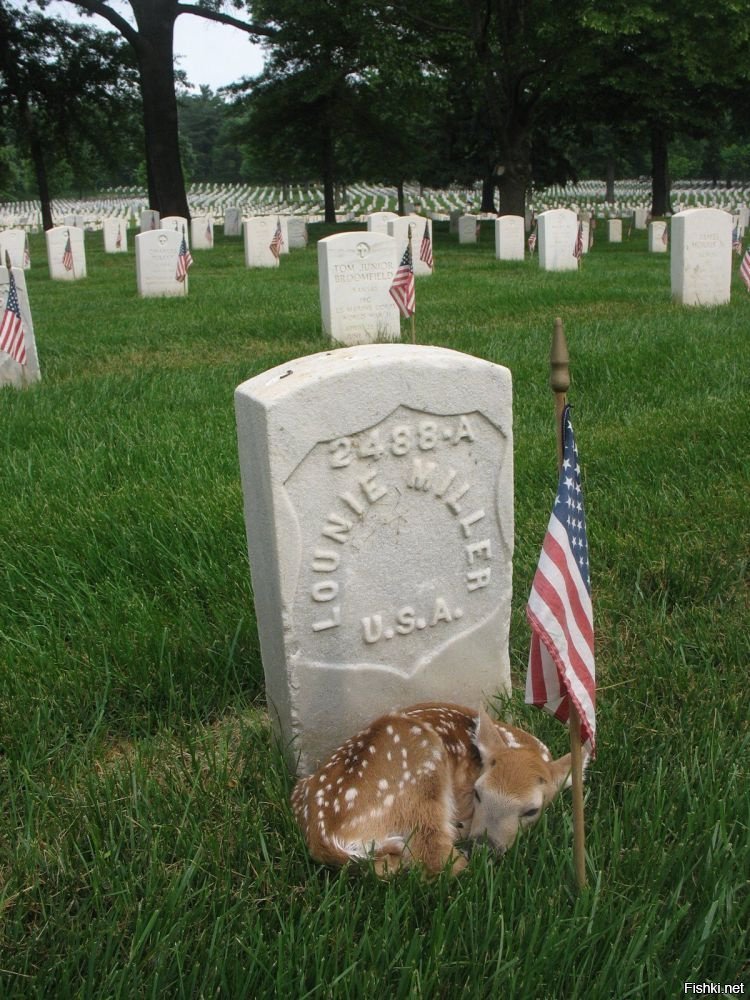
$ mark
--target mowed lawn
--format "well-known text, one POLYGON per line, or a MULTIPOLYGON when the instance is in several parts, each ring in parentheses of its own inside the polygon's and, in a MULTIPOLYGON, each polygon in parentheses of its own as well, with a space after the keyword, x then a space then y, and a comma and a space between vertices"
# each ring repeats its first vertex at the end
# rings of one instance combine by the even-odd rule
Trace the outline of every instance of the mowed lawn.
POLYGON ((103 255, 100 234, 86 234, 89 278, 74 284, 49 281, 41 235, 31 237, 32 269, 27 276, 43 381, 27 391, 0 390, 0 997, 457 997, 568 998, 681 996, 686 981, 750 986, 750 735, 748 731, 749 296, 735 272, 731 305, 687 310, 670 303, 669 255, 647 254, 644 232, 611 247, 601 234, 579 273, 542 273, 535 258, 507 265, 495 261, 491 224, 485 223, 478 247, 459 247, 444 223, 435 225, 435 275, 417 281, 417 339, 509 366, 514 384, 516 543, 511 651, 514 693, 506 710, 562 754, 568 734, 557 722, 522 704, 529 635, 524 609, 556 487, 555 438, 548 360, 554 318, 563 318, 571 356, 572 401, 587 504, 599 684, 598 755, 588 771, 586 802, 588 889, 575 889, 569 792, 500 860, 478 849, 464 875, 426 881, 413 871, 383 882, 365 867, 333 872, 311 863, 289 811, 290 780, 269 730, 247 559, 232 396, 238 383, 283 361, 330 348, 321 331, 315 241, 332 228, 310 226, 311 245, 284 258, 278 271, 245 270, 240 240, 219 237, 213 251, 195 251, 188 299, 138 299, 131 230, 129 255, 103 255))

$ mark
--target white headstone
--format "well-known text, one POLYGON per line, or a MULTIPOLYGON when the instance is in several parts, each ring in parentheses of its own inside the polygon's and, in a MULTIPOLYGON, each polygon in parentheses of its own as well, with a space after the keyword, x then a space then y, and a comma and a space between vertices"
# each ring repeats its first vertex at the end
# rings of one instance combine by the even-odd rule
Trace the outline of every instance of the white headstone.
POLYGON ((396 213, 380 211, 371 213, 367 216, 367 230, 370 232, 378 232, 384 234, 388 234, 388 223, 398 219, 399 217, 396 213))
POLYGON ((525 255, 525 221, 523 216, 500 216, 495 221, 495 255, 498 260, 523 260, 525 255))
POLYGON ((141 233, 160 228, 160 213, 154 210, 149 209, 141 212, 139 229, 141 233))
POLYGON ((640 207, 633 210, 633 227, 637 230, 645 230, 647 227, 650 214, 649 209, 640 207))
POLYGON ((415 276, 430 276, 433 270, 424 260, 420 259, 420 250, 425 231, 425 225, 428 229, 430 244, 432 243, 432 221, 412 214, 411 216, 398 217, 388 222, 388 234, 396 240, 397 246, 397 260, 401 261, 409 239, 409 231, 411 227, 412 249, 412 262, 415 276))
POLYGON ((267 216, 259 216, 243 220, 243 228, 245 263, 246 267, 279 267, 279 258, 272 253, 271 246, 277 223, 275 217, 267 216))
POLYGON ((590 221, 587 219, 579 219, 579 225, 581 230, 582 242, 582 251, 584 254, 588 253, 590 246, 590 236, 591 238, 590 221))
MULTIPOLYGON (((15 282, 23 328, 24 345, 26 353, 26 361, 24 365, 0 349, 0 386, 9 385, 20 388, 40 380, 41 376, 31 314, 23 268, 13 266, 12 271, 15 282)), ((0 317, 5 313, 10 284, 8 267, 0 266, 0 317)))
POLYGON ((224 236, 237 236, 241 235, 242 229, 242 223, 241 212, 238 207, 230 207, 225 210, 224 221, 224 236))
POLYGON ((163 217, 160 221, 160 228, 166 230, 170 230, 178 232, 181 236, 184 235, 188 247, 190 247, 190 237, 188 220, 186 218, 177 216, 163 217))
POLYGON ((85 278, 87 274, 83 230, 73 227, 63 227, 51 228, 45 232, 46 245, 50 277, 55 280, 67 280, 71 281, 85 278))
POLYGON ((191 217, 191 228, 190 245, 195 249, 212 249, 214 245, 214 225, 213 218, 208 215, 196 215, 191 217))
POLYGON ((668 249, 668 227, 666 222, 662 220, 658 220, 648 224, 648 250, 651 252, 662 253, 666 253, 668 249))
POLYGON ((30 269, 30 258, 27 259, 26 251, 28 243, 27 233, 21 229, 0 230, 0 261, 4 266, 6 262, 6 252, 10 257, 12 266, 30 269))
POLYGON ((389 289, 398 264, 398 245, 393 237, 375 232, 354 232, 337 234, 322 239, 317 243, 319 284, 323 331, 333 340, 350 345, 400 339, 400 315, 389 289))
POLYGON ((287 226, 289 245, 290 250, 305 248, 308 243, 308 234, 306 221, 302 218, 293 216, 288 218, 287 222, 287 226))
POLYGON ((126 253, 128 248, 127 243, 127 224, 124 219, 108 218, 103 221, 103 231, 104 249, 106 253, 126 253))
POLYGON ((476 215, 462 215, 458 218, 457 225, 458 240, 459 244, 473 244, 477 242, 479 220, 476 215))
POLYGON ((607 222, 608 234, 608 241, 611 243, 622 243, 622 219, 612 219, 607 222))
POLYGON ((236 389, 236 411, 250 563, 268 701, 290 761, 306 774, 333 748, 375 716, 395 706, 427 700, 449 700, 477 706, 483 696, 510 688, 508 641, 511 600, 513 533, 513 471, 511 376, 506 368, 444 348, 391 344, 346 348, 291 361, 253 378, 236 389))
POLYGON ((684 305, 713 306, 730 302, 732 255, 732 219, 728 212, 712 208, 694 208, 675 214, 671 220, 671 283, 672 299, 684 305))
POLYGON ((462 210, 452 210, 449 214, 449 234, 458 235, 458 223, 460 218, 464 214, 462 210))
POLYGON ((552 209, 542 213, 537 217, 538 227, 538 242, 539 262, 541 269, 549 271, 560 271, 577 270, 578 262, 574 254, 579 225, 576 213, 568 209, 552 209))
POLYGON ((138 293, 142 297, 184 296, 188 294, 188 276, 182 281, 177 280, 177 267, 182 234, 174 230, 165 230, 159 229, 138 234, 135 239, 136 272, 138 293))

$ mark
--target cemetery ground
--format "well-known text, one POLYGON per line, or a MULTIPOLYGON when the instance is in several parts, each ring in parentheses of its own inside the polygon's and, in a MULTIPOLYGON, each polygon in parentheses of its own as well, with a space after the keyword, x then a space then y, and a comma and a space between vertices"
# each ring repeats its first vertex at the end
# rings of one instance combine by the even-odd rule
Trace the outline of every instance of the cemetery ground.
POLYGON ((686 310, 670 303, 668 255, 648 255, 645 232, 618 246, 599 239, 578 273, 543 273, 535 260, 502 264, 494 259, 491 225, 484 224, 479 245, 463 247, 435 224, 435 275, 417 281, 417 339, 508 365, 514 382, 516 540, 511 655, 515 693, 503 708, 560 754, 568 737, 560 723, 522 704, 529 635, 524 609, 555 493, 555 436, 547 360, 554 317, 563 317, 571 355, 572 401, 587 504, 599 681, 598 756, 589 768, 586 795, 588 889, 575 889, 569 792, 501 859, 477 848, 464 875, 425 881, 414 871, 383 881, 362 866, 331 872, 310 861, 287 804, 291 783, 268 727, 249 579, 233 406, 236 385, 283 361, 329 348, 321 333, 315 240, 333 230, 312 225, 309 249, 292 252, 274 272, 245 270, 240 241, 218 236, 213 251, 195 251, 187 299, 138 299, 133 255, 103 255, 98 235, 87 235, 88 279, 74 284, 49 281, 41 236, 32 236, 28 283, 43 381, 32 389, 0 391, 2 559, 0 563, 0 992, 3 996, 580 997, 678 997, 685 982, 747 984, 750 913, 747 524, 750 447, 747 433, 749 296, 736 275, 729 306, 686 310))

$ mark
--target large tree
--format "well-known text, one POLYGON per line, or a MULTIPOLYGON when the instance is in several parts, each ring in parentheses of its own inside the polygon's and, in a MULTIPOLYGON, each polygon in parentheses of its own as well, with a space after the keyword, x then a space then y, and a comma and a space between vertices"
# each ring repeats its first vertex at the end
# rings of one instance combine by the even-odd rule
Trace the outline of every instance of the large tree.
MULTIPOLYGON (((272 34, 267 25, 247 21, 228 13, 222 0, 199 0, 193 4, 175 0, 127 0, 133 15, 134 25, 105 0, 68 0, 80 10, 104 17, 133 48, 138 66, 143 108, 146 166, 150 207, 163 214, 190 217, 180 155, 177 106, 174 70, 174 27, 177 17, 184 14, 196 16, 234 27, 256 37, 272 34)), ((239 0, 233 0, 231 5, 235 8, 242 6, 239 0)), ((45 5, 48 0, 37 0, 45 5)))

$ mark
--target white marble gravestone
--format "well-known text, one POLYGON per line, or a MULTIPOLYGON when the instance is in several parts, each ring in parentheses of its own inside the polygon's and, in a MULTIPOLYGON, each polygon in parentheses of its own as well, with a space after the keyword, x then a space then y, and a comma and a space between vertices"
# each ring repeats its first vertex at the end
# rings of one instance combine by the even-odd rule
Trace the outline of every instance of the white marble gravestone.
POLYGON ((367 230, 370 232, 378 232, 384 234, 388 234, 388 223, 398 219, 399 217, 396 213, 384 211, 370 213, 367 217, 367 230))
POLYGON ((190 249, 191 244, 188 219, 176 216, 163 217, 160 221, 160 229, 175 231, 185 236, 186 244, 190 249))
POLYGON ((458 244, 476 244, 478 236, 478 227, 479 221, 477 216, 472 214, 466 214, 459 217, 457 223, 458 244))
POLYGON ((608 240, 611 243, 622 243, 622 219, 612 219, 607 222, 608 240))
POLYGON ((159 229, 138 234, 135 239, 136 272, 138 293, 142 297, 180 297, 188 294, 188 275, 182 282, 176 279, 179 252, 183 235, 174 230, 159 229))
POLYGON ((160 228, 160 213, 154 210, 149 209, 141 212, 139 229, 141 233, 160 228))
POLYGON ((189 245, 194 249, 212 249, 214 245, 214 224, 212 216, 206 215, 196 215, 191 218, 189 245))
POLYGON ((732 258, 732 216, 723 210, 711 208, 693 208, 673 215, 671 221, 671 290, 673 299, 683 305, 711 306, 724 304, 730 301, 732 258))
POLYGON ((83 230, 73 227, 67 227, 63 226, 50 229, 45 232, 46 245, 50 277, 54 280, 78 280, 87 276, 86 261, 83 230), (70 254, 67 253, 68 241, 70 241, 70 254))
POLYGON ((425 230, 425 224, 428 228, 431 244, 432 242, 432 221, 415 215, 394 218, 387 223, 387 233, 397 241, 397 258, 399 263, 407 246, 409 235, 409 230, 411 226, 413 268, 415 276, 431 276, 434 270, 424 261, 420 259, 420 250, 425 230))
POLYGON ((26 270, 30 268, 30 259, 26 260, 26 251, 28 236, 24 229, 8 229, 0 231, 0 263, 5 266, 6 260, 6 252, 10 257, 12 266, 22 268, 26 270))
POLYGON ((579 225, 576 212, 568 209, 553 209, 541 213, 537 218, 539 263, 542 270, 553 271, 573 271, 578 269, 578 261, 574 254, 579 225))
POLYGON ((225 210, 224 221, 224 236, 240 236, 242 232, 242 221, 240 207, 229 207, 225 210))
POLYGON ((647 229, 650 213, 649 209, 645 208, 636 208, 633 212, 633 227, 637 230, 643 230, 647 229))
POLYGON ((243 220, 244 255, 246 267, 279 267, 279 258, 274 255, 270 249, 276 228, 277 221, 275 217, 267 216, 258 216, 243 220))
POLYGON ((650 223, 648 227, 648 248, 649 252, 662 253, 666 253, 668 249, 668 224, 662 220, 657 220, 650 223))
POLYGON ((306 247, 308 243, 308 237, 307 224, 304 218, 292 216, 287 219, 287 229, 289 245, 289 249, 301 249, 306 247))
MULTIPOLYGON (((7 353, 0 349, 0 387, 10 385, 19 388, 40 381, 41 375, 24 272, 22 268, 13 266, 12 271, 15 282, 23 328, 26 354, 26 363, 22 365, 7 353)), ((9 272, 6 266, 0 266, 0 317, 5 313, 9 289, 9 272)))
POLYGON ((106 253, 126 253, 128 248, 127 243, 127 224, 125 220, 114 218, 108 218, 103 220, 102 228, 103 232, 104 249, 106 253))
POLYGON ((513 547, 513 471, 511 380, 508 369, 461 353, 434 347, 386 344, 345 348, 287 362, 240 385, 235 397, 249 556, 269 708, 291 763, 308 774, 327 753, 371 719, 393 707, 426 700, 449 700, 478 707, 482 697, 510 689, 508 645, 513 547))
POLYGON ((331 339, 343 344, 353 345, 400 339, 400 315, 389 289, 398 264, 398 245, 393 237, 375 232, 338 233, 322 239, 317 243, 319 287, 323 330, 331 339))
POLYGON ((497 260, 523 260, 525 256, 525 220, 523 216, 499 216, 495 221, 494 227, 495 233, 495 254, 497 260))

